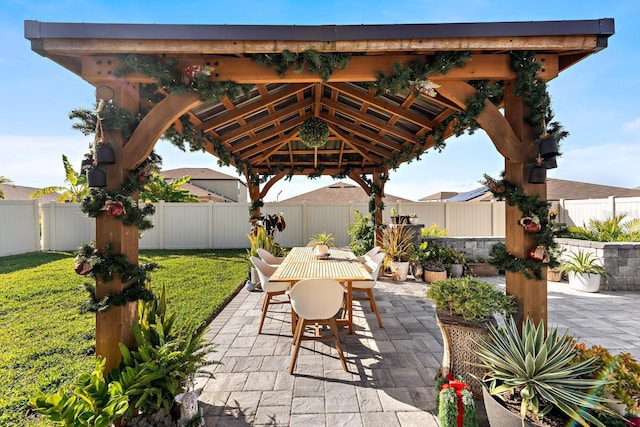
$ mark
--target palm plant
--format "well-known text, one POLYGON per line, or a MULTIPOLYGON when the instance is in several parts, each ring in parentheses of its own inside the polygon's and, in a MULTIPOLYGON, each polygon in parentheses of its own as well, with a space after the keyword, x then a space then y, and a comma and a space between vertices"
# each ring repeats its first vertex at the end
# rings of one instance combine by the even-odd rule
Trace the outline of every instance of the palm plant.
POLYGON ((140 200, 148 202, 157 202, 161 201, 170 202, 197 202, 199 201, 197 197, 189 193, 189 191, 180 186, 191 181, 191 175, 187 175, 174 179, 169 182, 156 172, 154 172, 151 176, 148 183, 145 185, 144 189, 140 194, 140 200))
POLYGON ((629 241, 640 241, 640 219, 637 218, 625 221, 626 214, 622 214, 602 220, 591 219, 588 224, 581 227, 572 226, 568 228, 571 237, 579 239, 606 242, 629 241))
POLYGON ((577 253, 571 254, 562 260, 558 270, 563 273, 573 273, 578 274, 582 273, 593 274, 599 274, 603 276, 607 275, 607 272, 592 252, 586 252, 580 249, 577 253))
POLYGON ((396 262, 408 262, 413 251, 413 235, 410 229, 402 224, 392 226, 388 226, 383 230, 382 237, 382 246, 387 255, 387 258, 396 262))
POLYGON ((484 368, 486 372, 483 382, 489 393, 502 398, 509 397, 520 401, 520 416, 523 421, 529 414, 537 421, 547 416, 552 409, 556 408, 581 425, 588 427, 588 422, 595 426, 606 427, 586 410, 612 413, 604 404, 610 401, 584 391, 606 385, 608 381, 589 378, 589 374, 599 368, 596 357, 577 361, 575 341, 565 334, 559 335, 557 329, 551 330, 546 338, 542 322, 536 327, 530 317, 523 323, 521 335, 514 320, 511 316, 507 321, 504 330, 489 324, 489 335, 481 338, 477 344, 477 355, 481 362, 478 366, 484 368))
POLYGON ((1 185, 4 184, 9 184, 13 182, 8 178, 3 176, 0 176, 0 199, 4 199, 5 197, 5 195, 2 189, 1 185))
POLYGON ((62 156, 63 165, 65 170, 65 182, 69 185, 65 186, 51 186, 40 189, 36 191, 29 196, 31 198, 38 198, 45 195, 60 192, 60 196, 57 201, 61 203, 67 202, 72 203, 80 203, 88 194, 89 189, 86 175, 76 173, 64 153, 62 156))

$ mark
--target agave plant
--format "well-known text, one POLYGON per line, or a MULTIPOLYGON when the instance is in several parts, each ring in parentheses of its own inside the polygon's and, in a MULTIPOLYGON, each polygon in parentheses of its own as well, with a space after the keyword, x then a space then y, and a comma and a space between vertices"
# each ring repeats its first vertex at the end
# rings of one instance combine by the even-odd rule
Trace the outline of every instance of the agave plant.
POLYGON ((577 253, 571 254, 562 260, 559 270, 564 273, 573 273, 577 274, 581 273, 607 275, 607 271, 605 269, 599 262, 593 253, 580 250, 577 253))
POLYGON ((543 323, 536 326, 529 317, 523 324, 522 333, 519 332, 515 321, 510 316, 504 329, 489 325, 489 335, 480 339, 477 348, 477 355, 481 362, 478 366, 485 368, 487 372, 482 382, 491 395, 500 397, 509 396, 521 402, 520 416, 524 420, 528 414, 539 420, 545 417, 552 409, 557 408, 573 420, 583 426, 595 425, 601 427, 606 427, 586 410, 591 410, 611 414, 611 410, 604 406, 609 400, 587 393, 591 389, 605 385, 608 381, 589 378, 589 374, 599 368, 596 357, 576 361, 576 344, 567 334, 559 335, 557 329, 551 330, 546 338, 543 323))

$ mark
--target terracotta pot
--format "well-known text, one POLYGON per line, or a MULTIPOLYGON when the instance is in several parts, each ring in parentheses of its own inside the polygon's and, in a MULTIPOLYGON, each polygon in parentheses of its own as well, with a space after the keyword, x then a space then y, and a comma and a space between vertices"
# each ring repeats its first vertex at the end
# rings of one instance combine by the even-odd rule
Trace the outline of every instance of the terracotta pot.
POLYGON ((562 274, 561 272, 554 269, 548 269, 547 272, 547 278, 549 281, 560 282, 562 279, 562 274))
POLYGON ((434 281, 441 280, 445 280, 447 277, 447 272, 445 271, 436 271, 424 270, 424 281, 426 282, 433 283, 434 281))

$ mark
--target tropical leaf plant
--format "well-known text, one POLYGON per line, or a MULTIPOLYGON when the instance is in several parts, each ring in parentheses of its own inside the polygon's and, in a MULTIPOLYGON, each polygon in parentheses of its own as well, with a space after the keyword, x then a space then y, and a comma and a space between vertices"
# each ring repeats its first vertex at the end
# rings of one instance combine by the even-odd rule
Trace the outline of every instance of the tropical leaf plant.
POLYGON ((640 218, 626 220, 627 214, 621 214, 603 220, 591 219, 588 223, 581 226, 572 226, 568 227, 569 237, 578 239, 605 242, 618 242, 623 241, 632 242, 636 242, 640 241, 640 218))
POLYGON ((486 370, 486 376, 481 380, 491 395, 504 399, 508 398, 520 401, 520 416, 523 420, 528 416, 535 421, 541 420, 556 408, 572 420, 585 427, 593 426, 606 427, 588 411, 614 414, 605 405, 609 400, 588 392, 589 390, 606 385, 609 381, 590 378, 590 374, 599 368, 596 358, 587 358, 580 361, 576 360, 576 343, 567 334, 559 335, 557 329, 552 329, 546 337, 542 321, 536 326, 530 318, 523 322, 521 334, 514 319, 509 316, 503 329, 489 324, 489 335, 481 338, 477 344, 477 354, 480 361, 478 365, 486 370))
POLYGON ((191 175, 187 175, 168 181, 164 179, 161 175, 155 172, 151 176, 148 182, 139 196, 140 200, 147 202, 157 202, 161 201, 170 202, 199 202, 198 198, 185 189, 180 187, 184 184, 188 183, 191 179, 191 175))
POLYGON ((1 186, 3 184, 8 184, 12 183, 12 180, 4 176, 0 176, 0 199, 4 199, 5 197, 5 195, 1 186))
POLYGON ((65 181, 63 181, 69 185, 65 186, 51 186, 40 189, 36 191, 29 196, 31 198, 38 198, 48 194, 60 193, 60 197, 58 198, 58 202, 62 203, 66 202, 71 203, 80 203, 88 194, 89 189, 86 175, 76 173, 65 155, 63 153, 62 158, 65 174, 65 181))
POLYGON ((594 253, 580 250, 576 253, 573 253, 562 259, 560 267, 558 269, 560 272, 568 274, 569 273, 579 274, 583 273, 592 274, 598 274, 605 276, 608 274, 604 267, 600 264, 599 260, 595 257, 594 253))

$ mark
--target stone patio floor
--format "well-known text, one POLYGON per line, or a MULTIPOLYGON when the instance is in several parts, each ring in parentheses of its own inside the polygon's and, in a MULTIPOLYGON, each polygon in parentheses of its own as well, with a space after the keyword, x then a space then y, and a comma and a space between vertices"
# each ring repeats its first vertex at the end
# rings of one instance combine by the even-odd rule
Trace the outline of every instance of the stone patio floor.
MULTIPOLYGON (((308 341, 303 342, 294 376, 288 373, 292 338, 289 305, 271 306, 261 335, 257 334, 263 293, 242 290, 209 325, 205 336, 218 346, 211 358, 223 363, 212 367, 215 379, 198 379, 196 386, 205 388, 199 399, 206 426, 280 426, 321 427, 346 426, 379 427, 384 426, 421 427, 438 426, 434 380, 443 355, 442 338, 435 320, 435 312, 432 302, 424 298, 427 284, 413 281, 396 282, 382 278, 374 291, 384 327, 380 329, 368 303, 354 303, 354 334, 340 333, 349 372, 343 371, 333 343, 308 341)), ((583 293, 571 290, 566 282, 548 282, 548 327, 557 327, 590 346, 596 344, 606 347, 613 353, 625 350, 640 360, 640 292, 620 292, 583 293)), ((477 402, 482 427, 487 425, 482 402, 477 402)), ((483 279, 504 287, 504 276, 483 279)))

